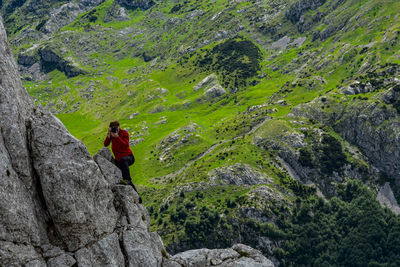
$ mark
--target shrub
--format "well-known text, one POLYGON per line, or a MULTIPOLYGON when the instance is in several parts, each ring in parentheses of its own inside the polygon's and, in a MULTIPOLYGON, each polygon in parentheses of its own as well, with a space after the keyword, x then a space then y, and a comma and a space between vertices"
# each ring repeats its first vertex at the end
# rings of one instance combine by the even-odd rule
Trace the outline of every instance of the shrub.
POLYGON ((299 151, 299 161, 301 165, 305 167, 309 167, 312 168, 314 166, 312 160, 312 152, 306 148, 301 148, 299 151))
POLYGON ((261 68, 260 61, 262 57, 260 49, 255 44, 248 40, 246 40, 241 37, 233 38, 215 46, 211 51, 207 49, 205 55, 199 55, 195 64, 207 71, 212 71, 217 73, 222 79, 222 83, 224 86, 232 89, 237 87, 246 85, 246 80, 249 78, 254 77, 261 68))
POLYGON ((322 169, 322 173, 323 172, 327 174, 331 174, 334 171, 339 171, 347 162, 346 156, 343 152, 341 143, 337 139, 330 135, 326 134, 323 137, 321 142, 322 146, 322 153, 320 156, 320 161, 322 169))

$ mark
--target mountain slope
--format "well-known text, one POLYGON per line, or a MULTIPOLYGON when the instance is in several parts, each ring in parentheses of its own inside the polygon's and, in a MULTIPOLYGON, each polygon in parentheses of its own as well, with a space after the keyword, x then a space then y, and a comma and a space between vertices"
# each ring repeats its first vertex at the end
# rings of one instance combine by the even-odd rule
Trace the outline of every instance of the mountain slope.
POLYGON ((131 186, 117 185, 122 178, 118 168, 109 161, 113 157, 108 149, 101 150, 92 158, 83 143, 73 137, 57 119, 45 109, 34 106, 26 91, 22 86, 13 56, 9 47, 3 26, 0 21, 0 68, 1 72, 0 97, 2 101, 0 107, 0 160, 0 184, 1 221, 0 234, 0 264, 6 266, 137 266, 210 266, 211 262, 215 266, 261 266, 270 267, 275 265, 258 251, 242 244, 238 244, 229 249, 213 250, 194 250, 171 256, 167 254, 160 236, 150 231, 150 223, 147 211, 142 204, 138 204, 139 196, 131 186))
MULTIPOLYGON (((158 1, 148 9, 130 9, 118 2, 106 1, 78 17, 70 24, 52 33, 43 33, 50 39, 32 38, 26 29, 12 35, 11 42, 18 58, 25 86, 36 101, 56 113, 74 135, 81 139, 93 154, 101 147, 108 121, 117 117, 129 132, 137 161, 132 169, 134 183, 139 183, 154 221, 152 227, 160 233, 170 251, 180 251, 187 248, 220 247, 237 242, 245 241, 270 254, 274 253, 285 260, 288 254, 278 252, 284 241, 290 239, 281 230, 297 232, 282 225, 281 216, 296 218, 297 202, 306 203, 322 195, 328 199, 339 195, 338 191, 350 178, 361 181, 373 190, 382 202, 386 201, 395 212, 398 208, 396 201, 391 195, 399 195, 397 154, 399 61, 399 1, 302 0, 289 1, 158 1)), ((326 262, 338 262, 336 256, 326 262)), ((293 221, 294 227, 300 222, 293 221)))

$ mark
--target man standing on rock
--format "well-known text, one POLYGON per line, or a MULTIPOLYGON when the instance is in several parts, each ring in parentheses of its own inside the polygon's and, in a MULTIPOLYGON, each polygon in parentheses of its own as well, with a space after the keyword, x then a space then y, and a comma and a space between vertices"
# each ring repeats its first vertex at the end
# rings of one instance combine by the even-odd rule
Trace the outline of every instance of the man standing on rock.
MULTIPOLYGON (((120 125, 118 121, 111 121, 109 127, 107 136, 104 142, 104 146, 108 146, 111 141, 112 145, 112 150, 115 157, 115 163, 117 167, 121 170, 123 179, 121 182, 127 183, 132 186, 134 190, 138 193, 131 179, 129 167, 135 162, 135 159, 129 145, 129 133, 121 128, 120 130, 120 125)), ((142 200, 139 195, 139 203, 142 203, 142 200)))

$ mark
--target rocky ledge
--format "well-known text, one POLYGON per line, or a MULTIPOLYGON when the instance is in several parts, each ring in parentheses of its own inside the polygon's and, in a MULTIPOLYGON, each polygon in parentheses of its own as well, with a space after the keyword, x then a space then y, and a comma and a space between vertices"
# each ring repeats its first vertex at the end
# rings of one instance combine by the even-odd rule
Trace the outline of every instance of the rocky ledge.
POLYGON ((220 250, 198 250, 186 252, 173 256, 167 254, 160 236, 149 231, 149 218, 146 208, 138 202, 138 195, 131 187, 117 184, 120 178, 120 172, 111 162, 112 157, 108 150, 104 149, 92 159, 85 145, 70 134, 59 120, 46 110, 35 106, 22 85, 4 29, 0 22, 0 266, 166 266, 272 266, 274 265, 257 251, 242 245, 237 245, 230 249, 220 250))

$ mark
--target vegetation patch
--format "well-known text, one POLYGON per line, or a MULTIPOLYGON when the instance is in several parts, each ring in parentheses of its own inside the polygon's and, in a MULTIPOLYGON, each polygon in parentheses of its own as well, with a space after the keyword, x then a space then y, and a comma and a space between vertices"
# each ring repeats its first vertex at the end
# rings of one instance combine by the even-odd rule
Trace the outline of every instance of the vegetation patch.
POLYGON ((252 42, 241 37, 237 37, 228 40, 213 47, 215 48, 203 50, 197 57, 194 63, 197 66, 207 71, 216 72, 221 78, 224 87, 234 90, 247 85, 247 79, 255 76, 261 68, 260 61, 262 57, 261 50, 252 42))
POLYGON ((282 266, 396 266, 400 264, 400 217, 381 207, 370 190, 366 186, 362 186, 358 181, 349 181, 338 193, 338 197, 333 198, 327 202, 319 198, 315 198, 299 203, 294 210, 294 216, 290 219, 281 218, 278 224, 287 235, 286 240, 282 248, 275 251, 275 255, 280 259, 282 266))

